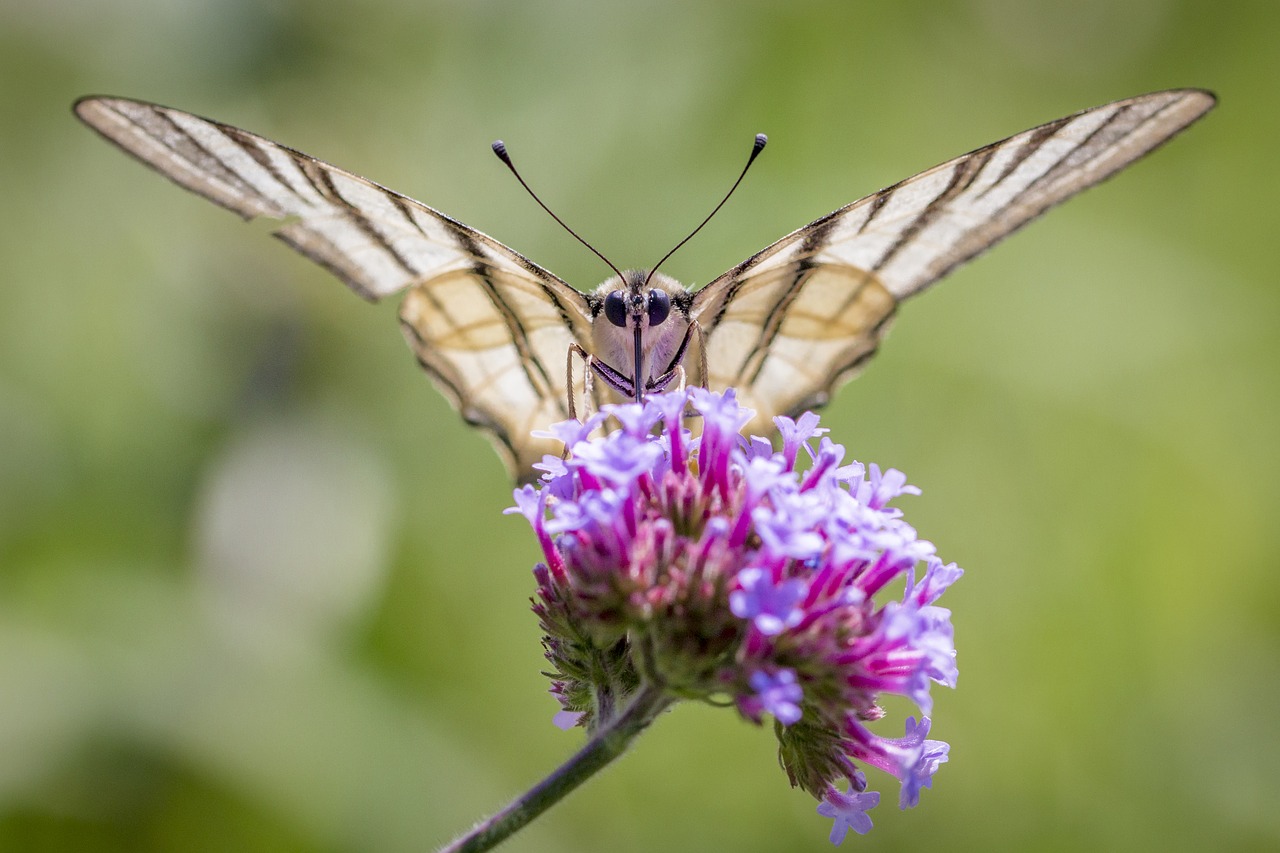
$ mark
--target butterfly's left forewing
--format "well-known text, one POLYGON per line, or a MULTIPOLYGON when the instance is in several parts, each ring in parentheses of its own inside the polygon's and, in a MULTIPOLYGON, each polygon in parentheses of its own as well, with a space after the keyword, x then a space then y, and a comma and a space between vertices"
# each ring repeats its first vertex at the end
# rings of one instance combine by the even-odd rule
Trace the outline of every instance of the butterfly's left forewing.
POLYGON ((582 371, 571 375, 566 366, 570 345, 587 337, 576 329, 590 328, 585 315, 559 292, 534 276, 481 265, 476 268, 445 273, 414 286, 406 295, 400 310, 402 328, 421 365, 432 375, 466 421, 487 431, 508 463, 514 479, 527 481, 535 475, 532 466, 548 453, 560 454, 564 448, 559 443, 531 437, 530 433, 569 418, 568 397, 583 395, 582 371))
POLYGON ((1058 203, 1099 182, 1160 145, 1209 110, 1216 99, 1201 90, 1171 90, 1106 104, 1041 126, 961 156, 840 209, 788 235, 716 279, 695 294, 691 314, 701 327, 711 389, 735 388, 742 402, 758 413, 747 429, 768 432, 773 417, 825 404, 835 387, 853 376, 877 348, 899 301, 915 294, 1058 203))
POLYGON ((407 290, 401 309, 402 326, 420 362, 435 379, 466 420, 489 433, 516 479, 529 479, 534 462, 561 449, 555 442, 533 439, 528 432, 568 417, 569 386, 564 363, 571 344, 589 344, 591 323, 586 296, 497 241, 421 203, 317 159, 237 128, 163 106, 121 98, 89 97, 76 102, 77 115, 105 137, 178 184, 248 219, 260 217, 281 221, 274 235, 335 274, 362 297, 373 301, 407 290))

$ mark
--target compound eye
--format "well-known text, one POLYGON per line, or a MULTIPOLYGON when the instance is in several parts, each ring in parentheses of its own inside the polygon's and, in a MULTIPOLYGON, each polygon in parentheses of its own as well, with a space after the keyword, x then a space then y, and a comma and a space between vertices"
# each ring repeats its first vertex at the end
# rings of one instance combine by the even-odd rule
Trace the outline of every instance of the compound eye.
POLYGON ((627 317, 627 309, 625 295, 621 290, 616 290, 609 293, 604 299, 604 314, 610 323, 621 328, 625 328, 627 317))
POLYGON ((668 318, 671 306, 669 296, 665 291, 654 289, 649 291, 647 306, 648 321, 651 328, 661 325, 668 318))

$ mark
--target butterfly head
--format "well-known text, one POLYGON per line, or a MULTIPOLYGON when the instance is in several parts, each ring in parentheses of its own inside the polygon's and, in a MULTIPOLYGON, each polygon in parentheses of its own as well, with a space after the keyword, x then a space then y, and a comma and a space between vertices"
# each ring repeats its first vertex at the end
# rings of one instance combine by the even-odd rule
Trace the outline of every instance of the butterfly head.
POLYGON ((688 311, 692 295, 672 278, 655 272, 628 270, 605 281, 593 295, 596 310, 593 331, 596 356, 628 381, 619 384, 610 383, 621 394, 639 402, 646 391, 658 390, 656 385, 677 365, 688 326, 688 311))
POLYGON ((644 330, 659 327, 669 318, 671 310, 671 300, 667 291, 656 287, 643 288, 643 278, 641 273, 628 272, 625 276, 628 280, 624 287, 615 287, 604 294, 602 311, 607 321, 619 329, 632 329, 638 334, 644 330))

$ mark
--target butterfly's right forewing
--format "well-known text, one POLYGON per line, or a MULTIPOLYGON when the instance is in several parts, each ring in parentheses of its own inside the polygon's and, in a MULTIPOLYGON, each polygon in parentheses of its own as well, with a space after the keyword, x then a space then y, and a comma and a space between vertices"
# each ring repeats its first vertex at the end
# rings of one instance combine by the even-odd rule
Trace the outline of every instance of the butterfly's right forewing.
POLYGON ((570 345, 590 343, 590 314, 585 296, 503 244, 419 202, 329 164, 246 131, 163 106, 120 98, 90 97, 75 104, 79 117, 109 140, 180 185, 248 219, 260 217, 281 221, 274 235, 332 272, 364 298, 374 300, 408 290, 401 311, 402 325, 414 351, 467 421, 488 431, 517 479, 527 479, 543 453, 561 451, 554 442, 533 440, 528 432, 568 416, 565 361, 570 345))

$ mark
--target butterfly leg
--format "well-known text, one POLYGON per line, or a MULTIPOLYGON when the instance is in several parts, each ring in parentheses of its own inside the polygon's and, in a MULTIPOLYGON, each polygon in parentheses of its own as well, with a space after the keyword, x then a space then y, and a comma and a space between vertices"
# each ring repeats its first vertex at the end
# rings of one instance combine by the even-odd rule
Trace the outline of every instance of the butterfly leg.
POLYGON ((595 402, 594 389, 594 374, 592 357, 588 356, 584 363, 584 399, 583 404, 585 410, 593 402, 595 402))
POLYGON ((677 365, 677 376, 676 393, 683 393, 686 389, 687 375, 683 365, 677 365))
POLYGON ((703 339, 701 327, 696 321, 691 321, 687 328, 679 346, 664 373, 649 382, 646 389, 650 391, 663 391, 678 377, 677 390, 683 391, 686 385, 687 374, 683 366, 683 361, 692 338, 696 335, 701 355, 700 364, 703 386, 706 382, 706 360, 705 349, 702 345, 703 339))
POLYGON ((582 360, 584 375, 584 396, 583 403, 584 409, 589 407, 589 402, 592 398, 592 356, 577 343, 570 343, 567 351, 566 366, 566 381, 568 412, 571 419, 580 419, 577 413, 576 399, 574 391, 574 355, 578 356, 582 360))
MULTIPOLYGON (((596 375, 624 398, 631 398, 635 396, 634 384, 632 379, 589 353, 578 344, 574 343, 570 345, 567 357, 567 381, 569 388, 569 412, 571 417, 578 418, 576 403, 572 392, 573 374, 573 359, 576 354, 584 362, 584 408, 588 408, 591 401, 595 400, 593 383, 596 375)), ((648 385, 649 390, 662 390, 675 373, 669 372, 648 385)))
POLYGON ((707 357, 707 350, 705 344, 705 339, 700 325, 696 320, 691 322, 690 328, 696 334, 699 354, 699 370, 700 386, 709 389, 709 375, 707 357))
POLYGON ((633 398, 635 394, 634 385, 631 379, 609 365, 605 362, 592 356, 589 356, 590 373, 596 374, 612 388, 625 398, 633 398))

